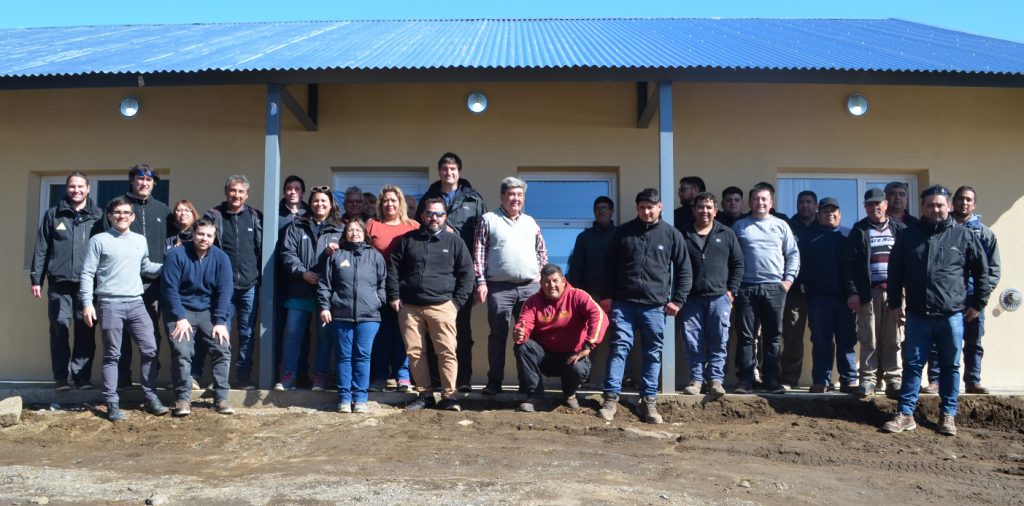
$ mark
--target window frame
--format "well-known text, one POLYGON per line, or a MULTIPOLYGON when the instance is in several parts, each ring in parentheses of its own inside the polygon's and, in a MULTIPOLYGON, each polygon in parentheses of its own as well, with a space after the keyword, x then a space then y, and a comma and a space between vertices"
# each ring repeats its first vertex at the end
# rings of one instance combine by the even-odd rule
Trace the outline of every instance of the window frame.
MULTIPOLYGON (((787 179, 818 179, 822 180, 837 179, 852 179, 857 181, 857 197, 863 196, 868 191, 868 182, 883 179, 887 182, 898 181, 908 183, 908 212, 913 215, 918 216, 918 175, 911 173, 893 174, 862 172, 821 173, 786 172, 777 174, 776 187, 782 187, 778 180, 787 179)), ((857 214, 857 221, 866 217, 862 200, 858 199, 856 204, 857 214)), ((775 205, 778 209, 781 199, 776 199, 775 205)), ((844 203, 844 209, 849 209, 849 205, 844 203)), ((794 202, 796 201, 796 195, 792 195, 794 202)), ((827 195, 818 195, 820 199, 827 195)))
MULTIPOLYGON (((518 177, 529 185, 532 181, 542 182, 547 181, 567 181, 574 182, 607 181, 609 188, 608 197, 614 200, 618 190, 617 181, 617 174, 613 172, 542 170, 525 170, 519 172, 518 177)), ((569 219, 535 218, 542 231, 546 228, 581 228, 585 229, 591 226, 594 220, 592 216, 586 219, 569 219)))
MULTIPOLYGON (((395 168, 349 167, 332 168, 331 181, 334 194, 339 206, 344 206, 344 191, 349 187, 358 185, 364 192, 368 191, 364 184, 356 183, 339 185, 345 178, 374 180, 379 179, 384 181, 381 186, 390 184, 399 186, 405 194, 416 196, 418 200, 429 188, 431 183, 431 174, 429 168, 395 168), (426 182, 424 193, 410 193, 406 191, 406 187, 396 181, 401 179, 416 178, 421 178, 426 182)), ((378 195, 380 191, 375 191, 373 195, 378 195)))
MULTIPOLYGON (((47 211, 52 207, 56 205, 56 202, 49 202, 50 190, 51 186, 66 184, 68 174, 63 175, 54 175, 40 176, 39 199, 39 221, 36 223, 41 223, 47 211)), ((126 176, 122 174, 91 174, 85 171, 81 171, 88 177, 90 188, 90 198, 94 197, 93 190, 98 191, 98 183, 102 181, 109 181, 122 182, 126 180, 126 176)), ((159 178, 170 183, 171 179, 170 175, 161 173, 159 178)), ((107 203, 97 202, 93 199, 94 203, 101 208, 107 203)))

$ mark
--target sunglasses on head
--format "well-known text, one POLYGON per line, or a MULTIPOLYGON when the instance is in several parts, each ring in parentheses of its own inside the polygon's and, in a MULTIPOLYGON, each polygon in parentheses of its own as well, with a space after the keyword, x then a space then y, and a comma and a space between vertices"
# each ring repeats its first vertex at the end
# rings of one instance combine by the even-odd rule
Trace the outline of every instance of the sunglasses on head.
POLYGON ((311 192, 320 193, 330 193, 331 189, 330 186, 325 185, 323 186, 315 186, 311 188, 311 192))

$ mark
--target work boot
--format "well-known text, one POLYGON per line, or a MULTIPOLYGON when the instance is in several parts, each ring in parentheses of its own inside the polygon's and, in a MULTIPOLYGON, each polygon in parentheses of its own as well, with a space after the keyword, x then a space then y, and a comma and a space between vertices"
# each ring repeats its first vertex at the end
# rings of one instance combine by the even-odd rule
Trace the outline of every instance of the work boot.
POLYGON ((517 407, 517 411, 530 413, 535 412, 534 398, 533 400, 532 398, 522 403, 517 407))
POLYGON ((421 395, 420 397, 406 405, 405 408, 406 411, 418 411, 435 405, 435 401, 433 395, 421 395))
POLYGON ((855 394, 859 391, 859 386, 857 382, 853 381, 851 382, 843 383, 838 390, 842 393, 851 394, 855 394))
POLYGON ((461 411, 461 407, 459 403, 452 397, 446 397, 440 401, 437 405, 437 409, 448 411, 461 411))
POLYGON ((650 424, 661 424, 663 421, 662 416, 658 413, 656 405, 656 397, 643 397, 640 401, 638 410, 643 421, 650 424))
POLYGON ((957 429, 955 423, 955 415, 942 414, 940 418, 937 430, 940 434, 951 436, 957 436, 957 429))
POLYGON ((169 412, 169 409, 165 406, 158 399, 154 399, 146 402, 144 406, 144 410, 148 413, 155 416, 161 416, 169 412))
POLYGON ((176 402, 172 411, 172 416, 177 417, 181 417, 188 416, 191 412, 190 406, 190 402, 186 400, 180 400, 176 402))
POLYGON ((888 380, 886 387, 885 394, 888 399, 898 400, 902 386, 901 381, 897 380, 888 380))
POLYGON ((734 393, 739 394, 749 394, 753 392, 753 386, 751 381, 747 380, 740 380, 736 387, 734 389, 734 393))
POLYGON ((915 421, 913 415, 904 414, 900 412, 897 412, 891 421, 888 422, 883 425, 882 430, 889 433, 897 433, 905 431, 910 431, 916 429, 917 426, 915 421))
POLYGON ((599 417, 606 421, 612 421, 616 413, 619 399, 617 395, 611 395, 605 394, 603 404, 598 413, 599 417))
POLYGON ((119 422, 124 420, 126 416, 119 407, 119 403, 107 403, 107 417, 110 422, 119 422))
POLYGON ((824 394, 827 390, 827 385, 821 384, 813 384, 809 389, 809 393, 816 394, 824 394))
POLYGON ((689 395, 698 395, 701 393, 702 383, 701 381, 691 380, 687 386, 683 390, 684 394, 689 395))
POLYGON ((575 393, 566 396, 564 400, 564 404, 569 408, 575 410, 580 409, 580 405, 576 397, 575 393))
POLYGON ((709 394, 713 399, 717 399, 723 397, 726 393, 721 381, 713 380, 710 387, 709 394))
POLYGON ((931 394, 933 395, 938 394, 938 390, 939 388, 938 383, 932 382, 927 385, 922 387, 921 393, 926 394, 931 394))
POLYGON ((870 381, 862 381, 860 385, 854 393, 855 397, 863 399, 874 394, 875 388, 875 384, 870 381))
POLYGON ((965 387, 965 393, 972 394, 988 395, 990 392, 990 390, 979 383, 967 383, 965 387))
POLYGON ((226 399, 219 400, 215 404, 215 409, 219 414, 226 415, 232 415, 236 412, 234 408, 230 405, 226 399))

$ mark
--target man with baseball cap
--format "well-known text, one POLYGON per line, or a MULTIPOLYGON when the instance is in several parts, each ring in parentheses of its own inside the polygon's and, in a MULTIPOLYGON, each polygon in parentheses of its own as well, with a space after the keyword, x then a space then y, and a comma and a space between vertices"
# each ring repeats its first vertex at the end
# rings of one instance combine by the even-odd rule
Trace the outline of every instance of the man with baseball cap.
POLYGON ((880 381, 884 380, 886 396, 896 399, 902 384, 902 375, 900 351, 903 340, 903 324, 897 311, 888 308, 887 285, 889 258, 896 236, 907 227, 902 221, 888 218, 888 203, 883 189, 873 188, 865 192, 863 205, 867 216, 854 225, 849 235, 844 253, 845 275, 845 291, 849 310, 856 313, 858 341, 860 345, 859 371, 860 385, 856 395, 862 398, 873 394, 880 381))

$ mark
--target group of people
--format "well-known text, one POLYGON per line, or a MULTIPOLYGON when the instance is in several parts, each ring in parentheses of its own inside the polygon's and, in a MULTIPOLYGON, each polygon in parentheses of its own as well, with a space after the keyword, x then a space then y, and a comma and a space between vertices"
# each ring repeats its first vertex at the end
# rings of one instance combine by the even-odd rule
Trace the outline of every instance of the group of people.
MULTIPOLYGON (((830 390, 834 357, 841 391, 867 397, 881 387, 899 402, 899 412, 885 430, 911 430, 922 368, 931 356, 929 387, 943 396, 941 431, 954 434, 961 342, 967 355, 967 391, 984 392, 980 379, 982 311, 999 275, 995 237, 974 213, 977 191, 932 186, 921 193, 922 220, 909 216, 904 182, 868 191, 863 203, 868 216, 849 231, 840 226, 840 203, 802 191, 792 220, 774 212, 774 187, 761 182, 748 191, 749 214, 742 214, 743 190, 729 186, 718 200, 696 176, 681 179, 673 226, 663 219, 663 201, 657 189, 646 188, 635 195, 636 218, 617 226, 613 200, 605 195, 594 202, 595 224, 579 235, 565 271, 548 261, 542 230, 525 211, 527 183, 512 176, 501 180, 499 205, 489 212, 483 198, 462 175, 462 160, 446 152, 437 163, 438 179, 415 204, 398 186, 385 185, 377 196, 349 187, 341 208, 329 186, 313 186, 305 203, 305 181, 294 175, 285 179, 280 207, 274 310, 280 392, 308 382, 314 390, 326 390, 329 364, 334 361, 339 412, 366 412, 368 392, 388 388, 420 394, 406 409, 460 409, 455 393, 471 391, 473 340, 470 321, 473 305, 486 303, 489 326, 485 396, 501 392, 510 333, 526 412, 544 402, 543 375, 562 378, 561 402, 575 409, 577 388, 591 377, 591 352, 610 335, 600 418, 614 419, 633 346, 641 351, 638 413, 646 422, 661 423, 657 400, 666 316, 674 316, 690 367, 686 394, 722 396, 730 331, 736 333, 736 394, 760 389, 779 394, 798 384, 802 369, 804 324, 810 320, 813 363, 811 393, 830 390), (313 368, 309 367, 311 319, 316 333, 313 368), (858 365, 853 346, 859 342, 861 357, 858 365)), ((30 278, 34 297, 47 279, 52 367, 57 389, 89 388, 97 320, 103 335, 103 386, 109 420, 123 420, 116 391, 131 382, 131 347, 123 337, 126 328, 139 351, 146 412, 188 416, 192 389, 199 389, 208 355, 216 411, 229 415, 230 327, 237 326, 236 386, 252 389, 253 338, 263 246, 263 214, 247 204, 249 184, 244 175, 230 176, 225 184, 225 201, 202 214, 186 199, 171 209, 151 196, 159 174, 143 163, 129 171, 130 192, 107 203, 104 214, 90 200, 88 177, 78 172, 67 177, 67 196, 47 212, 40 227, 30 278), (161 312, 170 344, 175 405, 169 411, 155 394, 161 312)))

